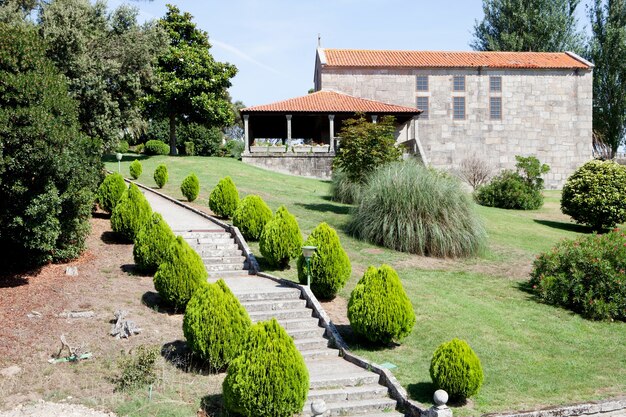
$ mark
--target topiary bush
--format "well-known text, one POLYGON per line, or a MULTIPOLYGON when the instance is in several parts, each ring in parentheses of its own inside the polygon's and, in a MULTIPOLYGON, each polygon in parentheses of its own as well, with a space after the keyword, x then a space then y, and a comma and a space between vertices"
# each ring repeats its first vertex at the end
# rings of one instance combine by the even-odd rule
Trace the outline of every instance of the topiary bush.
POLYGON ((244 353, 233 360, 228 369, 223 385, 224 404, 230 412, 237 413, 247 417, 289 417, 302 412, 309 389, 309 376, 303 357, 297 349, 292 339, 276 320, 257 323, 251 327, 243 349, 244 353))
MULTIPOLYGON (((311 277, 311 289, 318 298, 325 299, 330 299, 334 298, 339 290, 345 285, 351 274, 351 265, 348 257, 341 245, 336 231, 327 224, 323 222, 318 225, 311 233, 304 244, 308 246, 316 246, 317 248, 310 261, 311 277)), ((304 256, 300 255, 297 262, 299 282, 303 284, 307 284, 307 279, 306 262, 304 256)))
POLYGON ((166 258, 159 266, 153 280, 155 288, 163 300, 177 309, 184 309, 187 304, 199 286, 206 282, 208 274, 201 258, 189 245, 181 236, 177 236, 171 243, 166 253, 166 258))
POLYGON ((151 155, 168 155, 170 150, 169 145, 159 140, 148 140, 144 145, 143 149, 146 154, 151 155))
POLYGON ((228 218, 232 216, 237 208, 238 207, 239 199, 237 188, 231 178, 228 176, 221 179, 211 193, 209 200, 209 207, 217 217, 228 218))
POLYGON ((184 154, 188 156, 194 156, 195 154, 195 147, 194 143, 190 141, 186 141, 185 143, 184 141, 184 148, 183 146, 184 152, 184 154))
POLYGON ((443 389, 448 393, 451 399, 462 400, 472 397, 478 393, 482 385, 484 379, 483 372, 480 360, 465 340, 455 339, 441 344, 434 352, 430 367, 430 375, 433 382, 437 389, 443 389))
POLYGON ((124 140, 121 140, 118 144, 117 149, 116 147, 116 152, 121 153, 123 154, 128 152, 130 147, 128 142, 124 140))
POLYGON ((262 199, 262 198, 256 195, 248 195, 242 199, 233 215, 233 225, 238 227, 244 237, 249 240, 258 241, 265 225, 272 219, 272 211, 262 199))
POLYGON ((283 268, 287 266, 291 258, 296 258, 301 252, 301 248, 303 242, 299 226, 295 217, 289 213, 285 206, 280 206, 275 215, 265 226, 261 234, 259 248, 262 255, 267 260, 269 264, 283 268))
POLYGON ((152 213, 150 220, 140 229, 135 238, 133 253, 135 263, 139 270, 150 273, 155 272, 161 263, 165 261, 167 252, 171 243, 176 237, 166 222, 159 213, 152 213))
POLYGON ((200 286, 196 291, 187 305, 183 322, 183 331, 189 348, 201 359, 207 361, 213 370, 221 370, 243 352, 243 345, 252 324, 247 312, 221 278, 214 284, 207 283, 200 286))
POLYGON ((563 189, 561 204, 562 213, 569 215, 578 223, 587 225, 598 231, 606 230, 626 221, 626 167, 612 161, 604 161, 594 160, 588 162, 574 172, 568 179, 563 189))
POLYGON ((140 161, 136 160, 135 160, 130 164, 129 168, 130 174, 133 179, 136 180, 139 178, 142 173, 142 165, 140 161))
POLYGON ((117 173, 107 175, 99 187, 97 193, 97 200, 100 208, 109 213, 111 213, 121 198, 123 193, 127 188, 126 184, 121 174, 117 173))
POLYGON ((576 312, 588 318, 598 320, 619 320, 626 321, 626 253, 626 234, 619 229, 605 234, 584 236, 574 240, 565 240, 559 243, 551 250, 542 254, 535 260, 531 274, 530 284, 539 299, 549 304, 558 305, 576 312))
POLYGON ((111 226, 113 231, 119 233, 129 241, 133 241, 139 232, 150 219, 152 212, 150 205, 138 187, 131 183, 128 188, 123 194, 118 203, 112 211, 111 220, 111 226))
POLYGON ((411 332, 416 320, 414 310, 395 270, 387 265, 383 265, 379 268, 370 266, 357 284, 351 294, 348 306, 348 316, 351 327, 356 334, 366 338, 371 342, 388 344, 392 342, 401 340, 411 332))
POLYGON ((199 194, 200 188, 199 180, 197 176, 193 173, 186 177, 183 181, 181 185, 181 192, 189 202, 196 200, 199 194))
POLYGON ((475 205, 462 189, 461 184, 457 178, 426 167, 414 160, 388 164, 373 173, 364 187, 359 204, 353 209, 348 226, 349 233, 360 239, 395 250, 423 255, 443 257, 455 257, 475 255, 485 246, 486 233, 475 210, 475 205))
POLYGON ((156 184, 158 188, 163 188, 163 186, 167 183, 169 178, 168 171, 166 165, 162 164, 161 164, 159 165, 158 165, 154 172, 153 177, 156 184))
POLYGON ((360 183, 351 181, 343 170, 337 168, 332 171, 331 184, 331 196, 334 201, 346 204, 355 204, 359 202, 361 190, 364 186, 360 183))

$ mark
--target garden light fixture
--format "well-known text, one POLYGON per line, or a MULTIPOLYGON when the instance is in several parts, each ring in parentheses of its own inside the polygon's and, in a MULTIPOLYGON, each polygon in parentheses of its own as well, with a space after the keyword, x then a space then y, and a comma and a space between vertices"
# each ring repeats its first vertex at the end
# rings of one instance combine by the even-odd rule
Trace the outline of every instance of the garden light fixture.
POLYGON ((307 272, 307 286, 311 287, 310 286, 310 260, 317 248, 316 246, 303 246, 302 248, 302 252, 306 262, 307 272))
POLYGON ((116 154, 116 158, 118 162, 118 173, 121 173, 121 161, 123 157, 123 154, 119 152, 117 153, 116 154))

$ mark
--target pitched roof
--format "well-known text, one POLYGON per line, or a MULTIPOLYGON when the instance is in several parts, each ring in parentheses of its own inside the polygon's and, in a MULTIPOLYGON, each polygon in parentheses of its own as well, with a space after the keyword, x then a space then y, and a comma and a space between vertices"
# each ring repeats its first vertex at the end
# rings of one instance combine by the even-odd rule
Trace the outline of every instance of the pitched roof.
POLYGON ((344 112, 349 113, 354 113, 358 112, 367 113, 409 113, 418 114, 422 112, 416 108, 400 106, 367 99, 359 98, 338 92, 322 90, 307 95, 265 105, 255 106, 241 109, 241 113, 254 112, 299 112, 318 113, 335 112, 340 113, 344 112))
POLYGON ((474 67, 535 69, 588 69, 594 66, 573 53, 566 52, 552 53, 530 52, 481 52, 477 51, 463 52, 429 51, 360 50, 344 49, 320 49, 319 53, 323 65, 327 67, 362 67, 431 68, 463 68, 474 67))

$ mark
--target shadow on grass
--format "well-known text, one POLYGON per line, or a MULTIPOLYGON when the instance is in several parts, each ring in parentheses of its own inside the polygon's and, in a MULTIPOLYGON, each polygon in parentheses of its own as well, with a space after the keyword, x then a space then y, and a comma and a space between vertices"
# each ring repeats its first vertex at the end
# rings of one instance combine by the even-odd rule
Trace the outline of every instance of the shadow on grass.
POLYGON ((132 244, 132 242, 124 238, 124 237, 117 233, 112 231, 106 231, 101 234, 101 241, 107 244, 118 245, 123 245, 132 244))
POLYGON ((122 272, 135 276, 141 277, 142 276, 150 276, 154 275, 154 272, 151 273, 151 272, 143 270, 136 264, 132 263, 134 264, 123 264, 120 268, 122 272))
POLYGON ((206 416, 217 417, 225 417, 230 416, 224 405, 224 401, 223 394, 213 394, 205 396, 201 399, 201 403, 200 407, 206 416))
POLYGON ((533 219, 534 222, 545 226, 561 230, 579 233, 583 233, 588 234, 592 233, 592 229, 587 226, 571 223, 545 220, 537 219, 533 219))
POLYGON ((224 369, 215 369, 206 361, 198 359, 188 347, 185 341, 181 340, 174 340, 176 341, 165 343, 161 349, 161 356, 168 362, 183 372, 204 375, 210 375, 217 374, 224 369))
POLYGON ((180 310, 173 307, 165 303, 165 302, 158 293, 152 291, 148 291, 143 294, 141 299, 143 304, 150 308, 156 312, 169 315, 183 314, 185 310, 180 310))
POLYGON ((308 210, 322 212, 331 212, 337 214, 345 215, 349 214, 351 208, 350 206, 346 206, 335 204, 326 203, 310 204, 296 203, 296 205, 300 206, 308 210))
POLYGON ((335 327, 344 341, 349 347, 351 349, 359 349, 369 351, 379 351, 393 349, 400 345, 393 342, 389 344, 374 343, 354 333, 350 325, 348 324, 335 324, 335 327))
POLYGON ((267 259, 262 256, 258 255, 255 255, 257 261, 259 265, 259 267, 262 272, 271 273, 271 272, 289 270, 292 266, 288 265, 284 268, 280 266, 270 264, 267 259))
POLYGON ((431 382, 417 382, 419 383, 408 384, 407 389, 408 394, 410 399, 422 403, 432 403, 433 399, 433 395, 436 390, 435 385, 431 382))
MULTIPOLYGON (((141 154, 125 153, 127 154, 123 154, 123 158, 122 158, 121 162, 129 161, 131 162, 135 160, 145 160, 150 158, 151 156, 149 155, 141 154)), ((105 162, 117 162, 116 155, 114 154, 108 154, 110 155, 105 155, 102 157, 102 161, 105 162)))

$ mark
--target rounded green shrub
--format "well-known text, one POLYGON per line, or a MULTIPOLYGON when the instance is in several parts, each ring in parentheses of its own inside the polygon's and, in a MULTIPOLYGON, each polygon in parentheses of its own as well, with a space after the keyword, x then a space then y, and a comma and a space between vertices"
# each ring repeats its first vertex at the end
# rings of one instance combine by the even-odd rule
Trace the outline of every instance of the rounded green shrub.
POLYGON ((605 234, 584 236, 571 240, 565 240, 559 243, 551 250, 542 254, 535 260, 531 274, 530 284, 539 299, 549 304, 561 306, 581 314, 585 317, 598 320, 617 320, 626 321, 626 234, 619 229, 605 234))
POLYGON ((454 257, 475 255, 485 246, 486 232, 475 210, 475 205, 469 196, 463 191, 459 180, 449 175, 426 167, 414 160, 407 161, 388 164, 373 173, 364 187, 359 204, 353 209, 348 227, 350 233, 360 239, 395 250, 422 255, 442 257, 454 257))
POLYGON ((437 389, 442 389, 446 391, 452 399, 463 400, 471 397, 478 393, 482 384, 484 379, 483 372, 480 360, 465 340, 455 339, 441 344, 434 352, 430 367, 430 375, 433 382, 437 389))
POLYGON ((509 170, 505 170, 500 174, 493 178, 488 184, 481 186, 475 191, 474 196, 477 203, 483 206, 519 210, 535 210, 541 208, 543 204, 543 197, 540 190, 536 190, 530 185, 516 172, 509 170))
POLYGON ((130 164, 129 168, 130 174, 133 179, 136 180, 139 178, 142 173, 142 165, 140 161, 136 160, 135 160, 130 164))
POLYGON ((207 281, 208 274, 201 258, 189 245, 181 236, 177 236, 171 243, 166 254, 166 258, 159 266, 153 280, 155 288, 163 300, 177 309, 184 309, 198 287, 207 281))
MULTIPOLYGON (((310 261, 311 277, 311 289, 318 298, 325 299, 332 299, 345 284, 351 275, 351 265, 348 257, 341 245, 336 231, 324 222, 317 225, 305 242, 305 246, 316 246, 317 248, 310 261)), ((307 273, 306 262, 304 256, 300 254, 297 264, 299 281, 303 284, 307 284, 307 273)))
POLYGON ((348 176, 343 170, 337 168, 332 171, 331 184, 331 196, 334 201, 346 204, 354 204, 358 203, 363 185, 360 183, 351 181, 348 176))
POLYGON ((563 189, 561 204, 562 213, 569 215, 578 223, 587 225, 598 231, 609 229, 626 221, 626 167, 612 161, 604 161, 594 160, 588 162, 574 172, 568 179, 563 189))
POLYGON ((272 211, 262 199, 262 198, 256 195, 248 195, 242 199, 233 215, 233 225, 238 227, 244 237, 249 240, 258 241, 265 226, 272 218, 272 211))
POLYGON ((158 188, 163 188, 164 185, 168 182, 169 176, 167 168, 165 164, 161 164, 159 165, 158 165, 154 172, 153 178, 158 188))
POLYGON ((230 411, 248 417, 289 417, 302 412, 309 389, 309 376, 303 357, 297 349, 292 339, 276 320, 257 323, 251 327, 243 349, 244 353, 233 360, 230 364, 223 385, 223 391, 225 406, 230 411))
POLYGON ((261 234, 259 248, 262 255, 270 264, 284 268, 288 265, 291 258, 295 258, 300 254, 303 240, 301 234, 299 226, 295 217, 289 212, 285 206, 280 206, 275 215, 265 226, 261 234))
POLYGON ((118 173, 107 175, 99 187, 97 193, 97 200, 100 208, 109 213, 111 213, 120 200, 127 187, 122 175, 118 173))
POLYGON ((181 192, 189 202, 196 200, 199 194, 200 189, 199 178, 193 173, 186 177, 183 181, 181 185, 181 192))
POLYGON ((128 141, 123 140, 119 142, 117 148, 116 147, 116 152, 121 153, 123 154, 128 152, 129 150, 129 145, 128 141))
POLYGON ((141 191, 136 185, 131 184, 123 194, 118 203, 112 211, 111 222, 112 231, 119 233, 127 239, 133 241, 139 232, 150 219, 152 212, 150 205, 141 191))
POLYGON ((138 232, 134 243, 133 254, 135 262, 139 270, 150 273, 155 272, 161 263, 166 259, 166 255, 170 245, 176 237, 167 223, 160 214, 155 212, 150 219, 138 232))
POLYGON ((159 140, 148 140, 144 145, 144 152, 149 155, 168 155, 170 150, 169 145, 159 140))
POLYGON ((211 210, 217 217, 228 218, 232 216, 237 208, 238 207, 239 199, 237 188, 231 178, 228 176, 221 179, 211 193, 209 200, 209 206, 211 210))
POLYGON ((387 265, 383 265, 379 268, 370 266, 357 284, 351 294, 348 306, 348 316, 351 327, 355 333, 375 343, 383 343, 388 344, 392 342, 401 340, 411 332, 416 320, 414 310, 395 270, 387 265))
POLYGON ((207 361, 213 370, 221 370, 243 352, 243 345, 248 332, 252 324, 247 312, 221 278, 216 284, 207 283, 200 286, 191 298, 186 309, 183 322, 183 331, 189 348, 200 358, 207 361))

